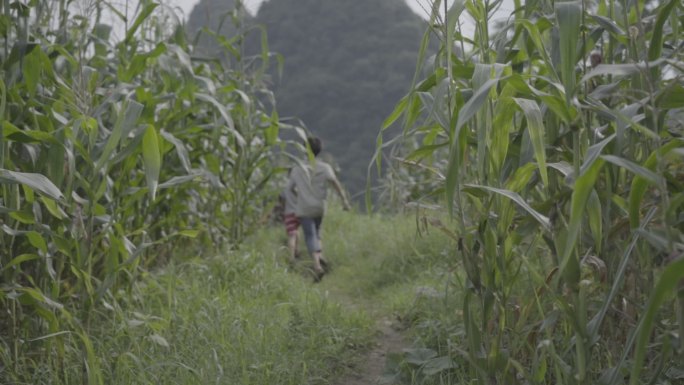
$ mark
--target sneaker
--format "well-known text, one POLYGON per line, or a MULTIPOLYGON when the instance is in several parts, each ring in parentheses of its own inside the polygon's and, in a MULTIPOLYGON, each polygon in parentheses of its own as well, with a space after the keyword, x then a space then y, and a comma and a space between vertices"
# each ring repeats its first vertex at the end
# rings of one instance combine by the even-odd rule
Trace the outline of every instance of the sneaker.
POLYGON ((324 273, 328 273, 331 269, 331 267, 329 263, 324 258, 320 258, 320 263, 324 273))
POLYGON ((319 271, 321 272, 315 272, 314 270, 314 283, 317 283, 321 281, 323 277, 326 273, 326 271, 324 270, 319 271))

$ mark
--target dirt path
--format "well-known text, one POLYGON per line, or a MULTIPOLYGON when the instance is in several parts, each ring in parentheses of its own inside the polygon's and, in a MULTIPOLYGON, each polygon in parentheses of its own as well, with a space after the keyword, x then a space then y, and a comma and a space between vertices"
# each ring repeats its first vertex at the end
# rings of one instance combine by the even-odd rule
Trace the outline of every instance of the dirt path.
POLYGON ((386 378, 383 379, 387 356, 394 353, 401 353, 402 349, 406 348, 407 344, 402 334, 397 328, 396 322, 387 317, 383 317, 377 321, 378 336, 375 342, 375 345, 359 365, 354 372, 340 379, 335 385, 389 385, 394 382, 386 378))

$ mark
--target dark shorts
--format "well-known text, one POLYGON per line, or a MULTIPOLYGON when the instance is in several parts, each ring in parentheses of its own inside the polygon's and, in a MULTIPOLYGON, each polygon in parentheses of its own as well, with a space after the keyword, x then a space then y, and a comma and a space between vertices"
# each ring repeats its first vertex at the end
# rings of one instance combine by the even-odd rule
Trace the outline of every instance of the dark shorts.
POLYGON ((297 233, 300 224, 299 220, 294 213, 288 213, 290 214, 285 214, 284 218, 284 222, 287 234, 297 233))
POLYGON ((306 245, 308 250, 311 255, 315 252, 321 252, 321 231, 322 217, 300 217, 302 229, 304 233, 306 245))

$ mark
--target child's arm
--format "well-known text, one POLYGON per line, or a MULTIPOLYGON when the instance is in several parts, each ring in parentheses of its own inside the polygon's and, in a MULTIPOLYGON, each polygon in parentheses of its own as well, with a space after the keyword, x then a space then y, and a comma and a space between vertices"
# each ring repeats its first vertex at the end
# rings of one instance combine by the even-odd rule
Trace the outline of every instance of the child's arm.
POLYGON ((343 209, 347 211, 351 209, 351 207, 347 199, 343 189, 341 185, 337 179, 336 178, 331 180, 331 182, 343 202, 343 209))

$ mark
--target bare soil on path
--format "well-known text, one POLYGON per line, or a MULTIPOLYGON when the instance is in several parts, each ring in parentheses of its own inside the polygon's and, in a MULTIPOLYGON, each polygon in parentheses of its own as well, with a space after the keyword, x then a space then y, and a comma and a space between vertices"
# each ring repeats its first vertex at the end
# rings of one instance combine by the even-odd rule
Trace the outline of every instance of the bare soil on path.
POLYGON ((410 347, 410 342, 403 333, 404 329, 401 323, 391 311, 382 305, 360 293, 349 291, 351 285, 341 277, 330 276, 323 280, 322 287, 331 299, 347 310, 354 312, 364 311, 375 323, 375 338, 372 342, 370 350, 360 353, 364 355, 350 365, 350 371, 338 380, 331 382, 332 385, 401 385, 392 379, 394 373, 387 371, 387 363, 389 357, 403 354, 403 350, 410 347))
POLYGON ((347 375, 335 383, 335 385, 389 385, 394 383, 383 377, 385 373, 387 357, 391 354, 396 353, 401 353, 403 349, 408 346, 401 332, 397 327, 397 321, 393 320, 388 317, 381 317, 377 322, 378 335, 373 347, 367 354, 366 358, 362 360, 358 367, 355 368, 353 372, 347 375))

